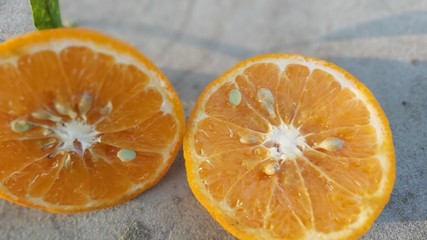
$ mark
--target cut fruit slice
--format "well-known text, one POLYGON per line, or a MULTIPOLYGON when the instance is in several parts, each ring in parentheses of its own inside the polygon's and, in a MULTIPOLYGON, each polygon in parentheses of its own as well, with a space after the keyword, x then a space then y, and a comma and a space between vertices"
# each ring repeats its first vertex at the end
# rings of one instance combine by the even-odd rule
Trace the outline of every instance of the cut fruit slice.
POLYGON ((173 162, 181 145, 185 124, 183 109, 176 93, 162 72, 136 50, 124 43, 107 36, 89 30, 74 28, 62 28, 35 32, 8 41, 0 45, 0 195, 12 202, 49 211, 67 213, 107 207, 129 200, 158 182, 173 162))
POLYGON ((233 68, 211 83, 201 94, 190 117, 184 140, 184 153, 189 184, 196 198, 223 227, 236 237, 244 239, 354 239, 364 234, 379 215, 390 197, 395 177, 395 160, 391 133, 386 116, 370 91, 354 77, 336 65, 321 60, 297 55, 271 54, 248 59, 233 68))

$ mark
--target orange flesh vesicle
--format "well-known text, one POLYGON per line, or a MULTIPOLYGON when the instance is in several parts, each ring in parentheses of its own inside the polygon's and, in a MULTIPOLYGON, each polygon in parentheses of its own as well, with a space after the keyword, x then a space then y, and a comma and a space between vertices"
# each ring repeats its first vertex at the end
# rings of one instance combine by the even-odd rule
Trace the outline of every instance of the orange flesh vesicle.
MULTIPOLYGON (((203 97, 189 121, 191 135, 187 134, 184 149, 186 153, 187 170, 195 173, 189 176, 190 185, 198 198, 224 227, 240 238, 268 239, 273 238, 285 239, 320 238, 341 231, 345 231, 364 214, 371 215, 373 209, 377 211, 377 200, 373 195, 380 190, 382 179, 386 177, 378 155, 380 147, 383 143, 378 143, 377 129, 371 123, 371 113, 364 102, 349 88, 342 84, 332 75, 319 68, 310 69, 303 64, 288 63, 282 71, 278 63, 254 63, 237 70, 237 75, 217 81, 203 97), (280 160, 270 154, 272 146, 267 139, 273 135, 269 132, 284 125, 296 130, 305 141, 297 147, 302 151, 294 157, 284 157, 280 160), (273 97, 272 111, 268 109, 270 98, 256 99, 261 89, 267 89, 273 97), (228 94, 235 88, 241 93, 241 101, 236 104, 229 101, 228 94), (324 147, 322 141, 332 145, 324 147), (269 173, 266 167, 275 170, 269 173)), ((370 227, 364 226, 356 235, 370 227)), ((338 235, 333 238, 343 238, 338 235)))
MULTIPOLYGON (((152 65, 144 66, 146 59, 133 60, 129 63, 120 63, 115 59, 122 54, 128 59, 138 54, 115 42, 117 48, 113 50, 108 47, 108 51, 98 51, 85 46, 85 40, 91 46, 111 39, 86 30, 54 30, 46 34, 64 36, 54 31, 64 31, 65 35, 74 36, 80 34, 89 39, 82 40, 80 47, 70 44, 58 50, 37 50, 28 53, 24 51, 1 62, 0 68, 0 195, 5 198, 24 205, 37 207, 56 212, 73 212, 111 206, 131 198, 156 183, 169 167, 177 152, 183 131, 183 109, 174 109, 177 104, 171 107, 171 111, 164 112, 161 107, 179 100, 169 87, 159 88, 155 86, 163 84, 155 81, 168 81, 164 79, 152 79, 132 62, 140 64, 154 72, 152 65), (94 134, 92 138, 86 138, 89 144, 85 145, 77 139, 69 141, 70 145, 64 151, 64 136, 72 131, 71 128, 80 130, 85 129, 84 134, 94 134), (117 156, 120 149, 128 149, 135 152, 136 158, 124 162, 117 156), (12 128, 15 119, 23 119, 31 125, 30 129, 20 132, 12 128), (46 111, 54 118, 46 119, 36 115, 46 111), (61 127, 66 130, 62 138, 58 132, 61 127)), ((42 35, 37 38, 44 44, 42 35)), ((55 45, 55 40, 49 44, 55 45)))

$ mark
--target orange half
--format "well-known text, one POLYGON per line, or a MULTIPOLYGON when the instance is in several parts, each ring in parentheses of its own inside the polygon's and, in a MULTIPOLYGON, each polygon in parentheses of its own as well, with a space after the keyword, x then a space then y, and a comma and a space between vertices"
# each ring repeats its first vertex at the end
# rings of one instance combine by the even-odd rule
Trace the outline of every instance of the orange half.
POLYGON ((189 184, 196 198, 223 227, 236 237, 243 239, 355 239, 366 232, 387 203, 391 193, 395 176, 394 152, 391 133, 386 116, 370 91, 354 77, 340 67, 328 62, 298 55, 270 54, 245 60, 209 84, 200 96, 190 117, 184 141, 184 153, 189 184))
POLYGON ((135 49, 122 42, 90 30, 74 28, 37 31, 0 44, 0 195, 11 202, 55 212, 75 212, 112 206, 132 198, 157 183, 165 173, 175 158, 182 142, 184 130, 184 113, 176 93, 164 74, 152 63, 135 49))

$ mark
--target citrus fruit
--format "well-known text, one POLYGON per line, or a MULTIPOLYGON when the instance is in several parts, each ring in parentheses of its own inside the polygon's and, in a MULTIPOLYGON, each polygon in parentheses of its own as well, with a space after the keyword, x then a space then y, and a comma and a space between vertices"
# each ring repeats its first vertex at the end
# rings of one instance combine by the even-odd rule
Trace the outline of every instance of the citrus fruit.
POLYGON ((75 28, 60 28, 35 32, 8 41, 0 45, 0 195, 11 202, 55 212, 75 212, 107 207, 128 200, 152 186, 162 178, 176 156, 181 144, 184 130, 184 114, 177 94, 161 71, 135 49, 122 42, 90 30, 75 28))
POLYGON ((245 60, 209 84, 198 99, 189 120, 184 141, 184 154, 189 184, 196 198, 221 225, 232 234, 241 239, 353 239, 365 233, 380 213, 390 197, 395 175, 394 151, 391 133, 386 116, 370 91, 354 77, 340 67, 328 62, 298 55, 270 54, 245 60))

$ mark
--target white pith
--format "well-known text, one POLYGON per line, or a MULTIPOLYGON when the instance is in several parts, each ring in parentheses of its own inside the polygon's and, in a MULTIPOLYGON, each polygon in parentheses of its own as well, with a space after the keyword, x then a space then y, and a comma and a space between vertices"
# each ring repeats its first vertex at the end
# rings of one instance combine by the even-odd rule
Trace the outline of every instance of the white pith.
POLYGON ((90 148, 94 143, 99 141, 98 137, 100 133, 96 131, 94 127, 84 122, 72 119, 71 121, 58 123, 57 126, 52 128, 52 129, 59 139, 62 144, 60 144, 57 150, 60 151, 73 152, 77 153, 82 156, 86 150, 90 148), (76 140, 80 146, 76 147, 76 140))
POLYGON ((278 127, 272 126, 272 128, 268 134, 267 139, 264 145, 269 149, 271 158, 282 161, 285 160, 293 160, 303 155, 302 151, 306 146, 305 138, 300 133, 296 128, 287 125, 283 123, 278 127))

